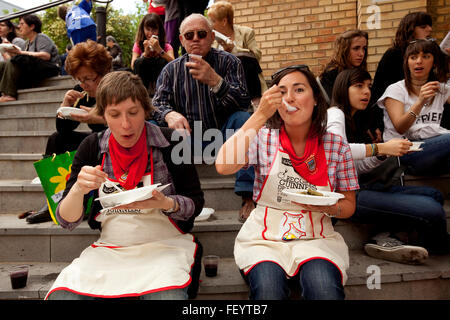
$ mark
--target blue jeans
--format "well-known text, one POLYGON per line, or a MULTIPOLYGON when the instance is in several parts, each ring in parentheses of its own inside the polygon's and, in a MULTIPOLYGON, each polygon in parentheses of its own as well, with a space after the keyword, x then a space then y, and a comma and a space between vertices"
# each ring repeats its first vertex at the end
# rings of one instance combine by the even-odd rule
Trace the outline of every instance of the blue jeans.
MULTIPOLYGON (((168 290, 142 295, 138 297, 140 301, 141 300, 187 300, 188 297, 187 292, 188 287, 185 288, 168 290)), ((101 298, 84 295, 77 294, 70 291, 63 290, 59 290, 53 292, 48 298, 48 300, 103 300, 108 298, 101 298)))
MULTIPOLYGON (((254 173, 254 169, 252 166, 247 169, 241 169, 236 174, 235 186, 234 190, 236 194, 243 195, 251 197, 253 193, 254 173)), ((231 130, 231 132, 235 132, 242 127, 245 122, 250 118, 250 113, 242 111, 237 111, 230 116, 220 130, 223 141, 219 141, 221 146, 227 138, 227 130, 231 130)), ((192 153, 197 157, 202 155, 198 154, 200 150, 203 151, 209 146, 211 147, 207 149, 213 149, 210 145, 214 143, 214 146, 220 147, 215 140, 206 140, 202 133, 201 137, 198 133, 193 132, 190 137, 190 142, 192 153), (196 139, 201 138, 201 141, 196 139)), ((195 126, 192 128, 194 130, 195 126)))
MULTIPOLYGON (((302 265, 298 274, 293 279, 298 280, 300 285, 301 295, 306 300, 343 300, 345 297, 344 288, 342 284, 341 274, 337 267, 331 263, 323 259, 315 259, 307 262, 302 265)), ((261 262, 252 268, 247 275, 250 288, 250 300, 288 300, 290 293, 288 283, 288 279, 283 269, 277 264, 273 262, 261 262)))
POLYGON ((424 142, 421 147, 424 151, 408 153, 400 158, 402 164, 408 166, 406 173, 418 176, 427 175, 437 175, 450 173, 450 134, 443 134, 438 136, 423 140, 424 142))
POLYGON ((360 190, 356 193, 356 210, 354 214, 350 219, 355 222, 378 225, 386 231, 405 231, 416 230, 420 232, 425 241, 424 245, 430 247, 434 246, 447 237, 446 217, 443 207, 444 200, 440 191, 431 187, 421 186, 391 186, 388 190, 384 190, 382 184, 374 184, 370 185, 362 185, 360 190), (386 230, 389 228, 393 230, 386 230))

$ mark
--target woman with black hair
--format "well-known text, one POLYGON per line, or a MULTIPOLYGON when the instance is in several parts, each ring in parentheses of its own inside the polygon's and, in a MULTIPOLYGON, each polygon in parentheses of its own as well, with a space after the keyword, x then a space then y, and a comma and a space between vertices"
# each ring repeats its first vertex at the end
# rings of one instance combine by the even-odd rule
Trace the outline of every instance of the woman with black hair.
POLYGON ((157 79, 161 71, 166 64, 174 59, 174 51, 171 45, 166 40, 166 36, 164 26, 160 16, 154 13, 150 13, 143 17, 139 25, 134 44, 131 63, 131 67, 134 73, 138 75, 142 80, 150 95, 153 95, 157 79))
POLYGON ((394 184, 388 185, 366 178, 375 170, 382 169, 386 170, 386 166, 389 162, 398 163, 396 157, 404 155, 410 152, 411 142, 401 137, 394 138, 382 143, 371 143, 367 135, 367 124, 359 120, 359 114, 364 111, 369 102, 371 94, 371 77, 368 72, 358 69, 344 70, 336 79, 332 99, 332 106, 328 110, 328 119, 327 130, 340 135, 349 143, 352 155, 358 174, 361 189, 356 194, 356 210, 351 220, 360 223, 375 224, 378 232, 364 247, 367 254, 374 257, 409 264, 416 264, 423 263, 428 257, 428 249, 434 252, 441 247, 445 247, 443 240, 447 236, 445 214, 443 207, 443 198, 440 192, 433 188, 422 186, 403 186, 394 184), (420 232, 420 238, 417 243, 426 247, 427 249, 418 246, 405 244, 396 237, 397 232, 416 230, 420 232))
MULTIPOLYGON (((16 28, 14 24, 9 20, 5 20, 5 21, 0 22, 0 43, 10 43, 17 46, 22 50, 26 49, 25 48, 25 40, 17 36, 16 32, 16 28)), ((4 60, 8 60, 12 57, 6 52, 2 52, 2 56, 4 60)))

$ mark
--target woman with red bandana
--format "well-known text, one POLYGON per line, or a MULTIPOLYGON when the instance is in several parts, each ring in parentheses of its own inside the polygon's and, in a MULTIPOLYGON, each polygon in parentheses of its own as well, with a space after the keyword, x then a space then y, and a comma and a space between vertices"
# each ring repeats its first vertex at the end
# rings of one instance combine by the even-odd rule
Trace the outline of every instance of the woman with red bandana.
POLYGON ((152 110, 148 94, 139 77, 124 71, 108 73, 101 81, 97 90, 97 108, 99 115, 103 116, 108 126, 107 130, 88 136, 80 145, 73 161, 72 172, 56 212, 56 216, 62 227, 71 230, 81 223, 88 193, 95 192, 100 201, 95 201, 88 222, 91 228, 101 230, 100 238, 82 252, 80 256, 61 272, 45 298, 55 300, 81 300, 103 298, 138 297, 145 300, 164 299, 184 299, 195 297, 200 273, 201 245, 190 232, 195 218, 202 209, 204 201, 197 173, 194 164, 174 164, 171 158, 172 144, 171 140, 172 130, 160 128, 146 121, 152 110), (117 206, 110 203, 106 196, 117 192, 118 188, 125 191, 158 183, 169 186, 162 190, 154 189, 151 198, 117 206))
POLYGON ((348 249, 341 235, 334 230, 330 217, 349 218, 355 210, 355 192, 359 187, 349 147, 340 136, 325 132, 327 105, 312 72, 304 64, 281 69, 272 76, 272 87, 264 93, 259 107, 242 128, 225 143, 220 150, 216 162, 217 171, 222 174, 231 174, 248 165, 253 165, 255 169, 254 200, 257 206, 242 227, 236 239, 234 251, 236 262, 250 284, 250 298, 255 300, 268 299, 285 299, 289 298, 288 277, 299 280, 302 298, 311 300, 326 299, 343 299, 349 261, 348 249), (285 188, 308 189, 339 192, 343 196, 335 205, 308 205, 288 200, 283 191, 285 188), (239 152, 246 155, 244 159, 238 159, 239 152))

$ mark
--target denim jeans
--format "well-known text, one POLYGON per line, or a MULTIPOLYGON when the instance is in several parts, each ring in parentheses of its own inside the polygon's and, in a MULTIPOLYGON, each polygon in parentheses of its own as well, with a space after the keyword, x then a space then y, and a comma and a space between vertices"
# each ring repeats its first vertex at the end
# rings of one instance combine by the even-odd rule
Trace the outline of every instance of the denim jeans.
MULTIPOLYGON (((291 279, 299 281, 300 286, 301 296, 306 300, 343 300, 345 297, 344 288, 342 284, 341 274, 337 267, 330 262, 323 259, 315 259, 307 262, 302 265, 297 275, 291 279)), ((258 264, 251 269, 247 276, 250 288, 250 300, 287 300, 290 294, 290 290, 288 284, 288 279, 283 269, 277 263, 265 261, 258 264)))
MULTIPOLYGON (((185 288, 168 290, 151 293, 139 296, 139 300, 187 300, 188 297, 187 293, 188 287, 185 288)), ((48 298, 48 300, 103 300, 108 298, 101 298, 84 295, 77 294, 70 291, 63 290, 59 290, 53 292, 48 298)))
MULTIPOLYGON (((210 137, 205 139, 205 135, 193 132, 190 136, 190 141, 188 141, 192 152, 196 158, 203 155, 198 154, 201 151, 209 155, 210 151, 215 151, 213 147, 220 147, 226 139, 230 136, 230 132, 227 135, 227 130, 231 131, 233 133, 242 127, 245 122, 249 119, 250 115, 248 112, 241 111, 237 111, 230 116, 220 130, 221 136, 224 139, 218 143, 214 139, 208 140, 210 137), (208 153, 204 150, 207 149, 208 153)), ((241 169, 236 174, 235 186, 234 190, 236 194, 250 196, 253 194, 254 174, 254 169, 252 166, 247 169, 241 169)), ((193 130, 197 127, 194 126, 193 130)))
POLYGON ((424 175, 437 175, 450 173, 450 133, 448 134, 444 134, 423 140, 424 142, 421 147, 424 151, 408 153, 400 158, 402 164, 408 166, 406 173, 419 176, 424 175))
POLYGON ((439 242, 447 237, 446 218, 443 206, 444 200, 440 191, 431 187, 421 186, 392 186, 385 191, 382 184, 373 184, 371 185, 361 185, 361 189, 356 193, 356 210, 354 214, 350 219, 355 222, 370 224, 375 224, 384 229, 383 231, 408 231, 415 230, 419 232, 426 243, 422 245, 429 246, 439 245, 439 242))

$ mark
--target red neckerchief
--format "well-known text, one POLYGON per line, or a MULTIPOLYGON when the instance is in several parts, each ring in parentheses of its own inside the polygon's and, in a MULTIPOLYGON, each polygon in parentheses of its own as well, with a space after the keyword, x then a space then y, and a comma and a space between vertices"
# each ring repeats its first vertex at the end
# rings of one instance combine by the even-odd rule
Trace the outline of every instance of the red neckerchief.
POLYGON ((109 142, 109 154, 110 154, 113 171, 121 186, 122 186, 127 190, 134 189, 141 180, 146 170, 148 161, 147 140, 146 127, 143 128, 140 138, 132 148, 124 148, 117 142, 112 134, 110 135, 109 142))
POLYGON ((313 137, 309 133, 306 143, 304 153, 302 157, 298 157, 295 152, 291 142, 287 134, 283 125, 280 131, 280 143, 284 150, 284 151, 288 153, 290 160, 296 172, 307 181, 312 184, 318 186, 328 186, 328 178, 327 163, 323 144, 318 143, 319 140, 317 136, 313 137))

